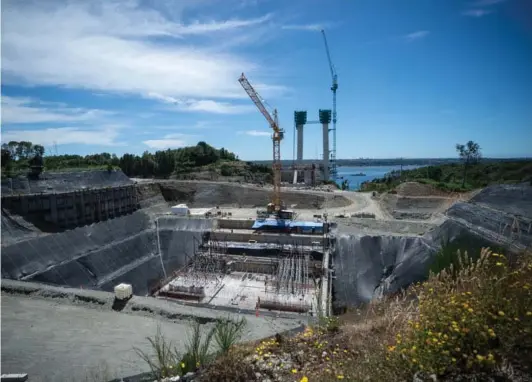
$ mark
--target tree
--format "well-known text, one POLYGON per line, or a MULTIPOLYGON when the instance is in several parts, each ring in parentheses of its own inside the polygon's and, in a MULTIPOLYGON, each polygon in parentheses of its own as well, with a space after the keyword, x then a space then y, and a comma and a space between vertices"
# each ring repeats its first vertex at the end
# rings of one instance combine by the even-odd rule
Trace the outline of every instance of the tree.
POLYGON ((33 146, 34 155, 44 156, 45 150, 44 146, 36 144, 36 145, 33 146))
POLYGON ((479 162, 481 158, 480 146, 476 143, 472 141, 468 141, 465 145, 460 144, 456 144, 456 149, 459 155, 460 160, 463 162, 464 166, 462 187, 465 187, 466 178, 467 174, 468 167, 471 165, 479 162))
POLYGON ((430 165, 427 169, 428 178, 439 182, 440 181, 443 174, 441 167, 431 166, 430 165))

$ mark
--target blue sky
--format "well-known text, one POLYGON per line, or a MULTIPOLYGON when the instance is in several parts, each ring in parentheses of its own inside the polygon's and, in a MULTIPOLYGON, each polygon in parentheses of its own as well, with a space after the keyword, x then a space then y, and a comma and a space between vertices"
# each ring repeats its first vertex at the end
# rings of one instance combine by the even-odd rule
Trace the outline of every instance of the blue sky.
MULTIPOLYGON (((243 71, 265 100, 279 111, 280 123, 287 130, 281 153, 284 160, 293 158, 293 110, 307 110, 310 120, 317 119, 319 109, 332 108, 331 80, 320 29, 325 28, 339 81, 338 98, 337 158, 455 157, 454 145, 472 139, 481 145, 484 155, 499 157, 532 156, 532 41, 531 2, 526 0, 403 0, 141 0, 41 1, 3 0, 2 11, 2 141, 27 140, 44 145, 49 152, 86 154, 95 152, 136 153, 193 144, 203 140, 216 147, 225 147, 245 159, 270 159, 272 154, 269 126, 236 80, 243 71)), ((304 158, 315 158, 321 155, 321 137, 318 124, 306 126, 304 158)))

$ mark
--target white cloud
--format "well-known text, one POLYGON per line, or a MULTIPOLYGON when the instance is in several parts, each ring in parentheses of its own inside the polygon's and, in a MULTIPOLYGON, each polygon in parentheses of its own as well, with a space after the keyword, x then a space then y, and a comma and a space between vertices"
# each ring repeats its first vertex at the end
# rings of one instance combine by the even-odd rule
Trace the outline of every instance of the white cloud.
POLYGON ((249 130, 247 131, 239 131, 238 134, 243 134, 252 136, 261 137, 265 136, 270 137, 272 132, 253 130, 249 130))
MULTIPOLYGON (((168 18, 156 10, 141 6, 140 1, 117 2, 100 0, 50 3, 46 1, 21 2, 12 0, 2 2, 2 66, 3 82, 13 84, 41 85, 88 89, 98 92, 114 92, 144 96, 150 93, 186 99, 245 98, 245 94, 239 87, 237 79, 241 72, 252 72, 259 69, 256 64, 238 55, 215 51, 211 49, 226 38, 247 33, 243 29, 259 25, 270 19, 270 15, 252 19, 184 23, 178 20, 168 18)), ((227 111, 227 107, 216 107, 211 103, 195 105, 200 109, 227 111)))
POLYGON ((161 150, 171 148, 176 148, 185 147, 187 143, 183 140, 177 139, 158 139, 154 140, 147 140, 142 142, 149 147, 154 149, 161 150))
POLYGON ((507 0, 478 0, 472 3, 473 6, 480 7, 488 6, 498 4, 503 2, 507 0))
POLYGON ((197 121, 191 124, 175 125, 158 125, 150 127, 150 129, 159 130, 197 130, 206 129, 219 128, 225 126, 219 122, 221 121, 197 121))
POLYGON ((166 134, 163 138, 159 139, 155 139, 147 140, 143 141, 144 144, 151 148, 159 150, 171 148, 176 148, 183 147, 187 146, 186 138, 194 137, 197 135, 192 135, 180 133, 172 133, 170 134, 166 134))
POLYGON ((176 98, 155 93, 149 93, 148 97, 160 100, 166 103, 177 105, 177 110, 181 111, 196 112, 204 112, 218 114, 241 114, 255 110, 253 105, 239 105, 211 100, 204 100, 186 99, 184 100, 176 98))
POLYGON ((321 31, 322 29, 326 29, 324 24, 300 24, 298 25, 294 24, 292 25, 285 25, 281 27, 282 29, 289 30, 310 31, 321 31))
POLYGON ((104 146, 116 146, 124 144, 116 141, 119 133, 119 126, 110 125, 94 129, 74 127, 68 127, 50 128, 35 130, 11 130, 2 132, 2 142, 17 141, 28 141, 45 146, 71 144, 103 145, 104 146))
POLYGON ((30 98, 24 97, 20 97, 2 96, 2 105, 1 118, 3 124, 20 124, 75 121, 80 122, 94 120, 111 113, 100 110, 91 110, 80 108, 69 108, 60 103, 44 102, 30 98))
POLYGON ((462 15, 466 16, 479 18, 487 15, 493 13, 493 11, 492 10, 478 9, 474 9, 470 10, 467 10, 463 12, 462 11, 462 15))
POLYGON ((426 37, 430 34, 430 32, 425 30, 421 30, 405 35, 404 38, 408 41, 412 41, 419 40, 426 37))

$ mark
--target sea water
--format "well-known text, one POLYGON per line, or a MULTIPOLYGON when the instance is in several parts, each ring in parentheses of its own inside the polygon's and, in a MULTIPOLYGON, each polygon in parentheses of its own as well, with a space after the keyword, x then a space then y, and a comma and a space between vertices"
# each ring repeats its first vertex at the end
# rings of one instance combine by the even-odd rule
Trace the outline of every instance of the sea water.
MULTIPOLYGON (((397 165, 393 166, 342 166, 337 168, 338 174, 337 182, 340 186, 345 179, 349 180, 349 190, 359 190, 362 183, 368 181, 378 178, 382 178, 387 174, 393 171, 401 169, 401 165, 397 165), (354 175, 361 173, 365 175, 354 175)), ((402 169, 405 170, 415 169, 421 167, 420 165, 403 165, 402 169)))

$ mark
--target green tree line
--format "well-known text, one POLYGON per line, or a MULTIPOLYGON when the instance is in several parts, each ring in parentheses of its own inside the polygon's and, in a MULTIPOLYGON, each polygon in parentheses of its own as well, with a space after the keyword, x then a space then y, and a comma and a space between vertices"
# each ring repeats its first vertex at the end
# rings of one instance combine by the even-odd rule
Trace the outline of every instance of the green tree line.
POLYGON ((362 185, 362 191, 385 191, 393 189, 402 182, 409 181, 414 181, 433 185, 441 190, 462 192, 478 188, 482 188, 492 184, 503 183, 509 183, 532 182, 532 160, 526 159, 506 160, 502 161, 482 159, 480 146, 471 140, 464 145, 456 144, 456 150, 461 163, 452 163, 421 167, 416 169, 400 171, 396 170, 391 172, 382 178, 375 179, 362 185))
MULTIPOLYGON (((68 154, 62 155, 45 155, 45 149, 42 145, 34 144, 30 142, 17 142, 13 141, 2 145, 2 175, 7 176, 25 171, 35 157, 43 157, 44 170, 52 171, 57 170, 88 168, 106 168, 110 170, 114 168, 119 168, 127 175, 131 177, 148 177, 167 178, 174 174, 183 174, 190 173, 200 168, 213 165, 220 165, 222 175, 231 175, 230 163, 241 162, 235 154, 223 148, 217 149, 202 141, 196 145, 177 149, 160 150, 153 153, 146 151, 141 156, 127 153, 119 157, 115 154, 107 153, 92 154, 84 156, 68 154)), ((265 166, 247 163, 250 171, 269 173, 271 169, 265 166)))

